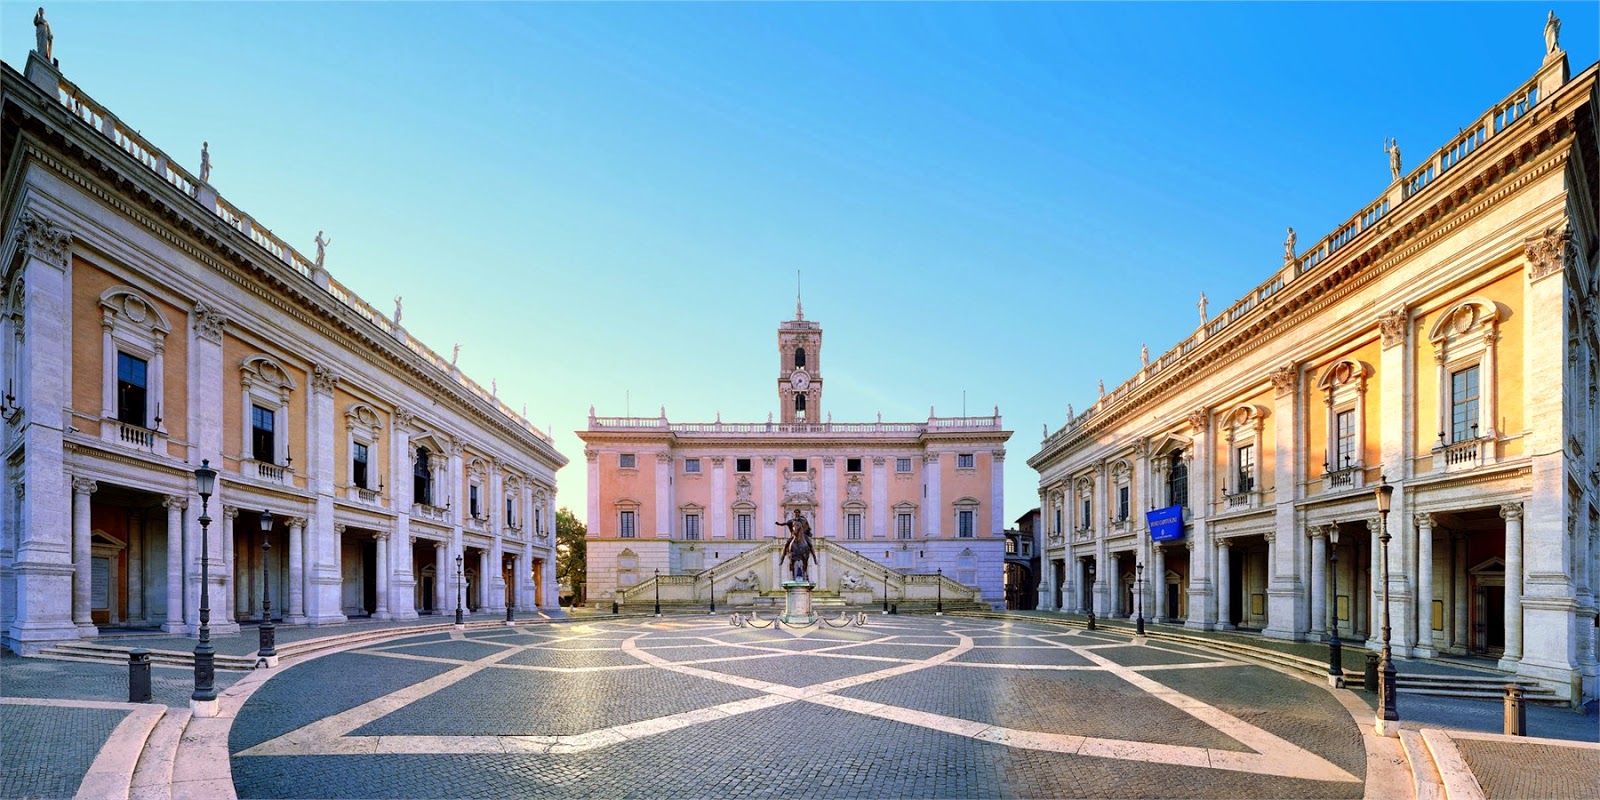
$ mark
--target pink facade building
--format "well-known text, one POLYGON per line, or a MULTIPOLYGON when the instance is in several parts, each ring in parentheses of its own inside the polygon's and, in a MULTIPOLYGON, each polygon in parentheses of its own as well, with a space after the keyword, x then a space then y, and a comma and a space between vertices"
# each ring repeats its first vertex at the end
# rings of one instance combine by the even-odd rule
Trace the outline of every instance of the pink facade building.
POLYGON ((1003 601, 1004 445, 1010 436, 999 417, 930 417, 920 422, 837 423, 825 409, 821 326, 805 318, 797 302, 796 318, 780 323, 776 364, 779 413, 764 423, 672 423, 663 412, 657 417, 600 417, 590 413, 587 429, 576 432, 586 445, 588 476, 588 599, 598 605, 617 600, 627 606, 659 574, 664 597, 738 603, 773 591, 782 579, 777 570, 777 542, 787 531, 775 523, 799 509, 822 542, 820 564, 813 576, 824 596, 833 592, 850 601, 923 597, 937 580, 957 595, 996 605, 1003 601))

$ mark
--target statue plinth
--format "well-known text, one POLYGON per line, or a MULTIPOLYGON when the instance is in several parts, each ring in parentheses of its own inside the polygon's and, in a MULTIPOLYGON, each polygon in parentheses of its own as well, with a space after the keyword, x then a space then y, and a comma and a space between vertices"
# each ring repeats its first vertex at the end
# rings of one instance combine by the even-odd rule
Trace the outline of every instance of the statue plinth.
POLYGON ((805 580, 784 582, 782 585, 786 592, 785 614, 780 618, 783 623, 798 626, 816 624, 817 617, 812 608, 812 592, 815 585, 805 580))

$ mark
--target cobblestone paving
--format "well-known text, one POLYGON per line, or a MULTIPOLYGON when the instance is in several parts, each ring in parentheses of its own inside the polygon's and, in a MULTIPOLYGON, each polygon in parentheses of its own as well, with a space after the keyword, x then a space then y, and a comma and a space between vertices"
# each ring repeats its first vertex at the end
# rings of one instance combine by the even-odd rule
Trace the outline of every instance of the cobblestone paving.
POLYGON ((1126 637, 1073 634, 1042 640, 1046 625, 907 616, 870 619, 865 629, 757 630, 729 627, 725 618, 587 621, 535 636, 467 632, 463 640, 418 647, 407 641, 348 652, 291 667, 264 685, 242 708, 229 741, 239 797, 708 797, 1360 797, 1366 768, 1360 732, 1336 699, 1315 685, 1211 656, 1131 647, 1126 637), (1256 682, 1232 709, 1238 684, 1256 682))
POLYGON ((1501 742, 1456 737, 1454 741, 1478 780, 1488 800, 1519 800, 1523 798, 1545 798, 1549 800, 1589 800, 1600 794, 1600 751, 1560 746, 1501 742))
POLYGON ((73 797, 101 747, 129 712, 112 710, 0 704, 0 798, 38 797, 42 798, 73 797))
MULTIPOLYGON (((0 696, 9 697, 128 702, 128 671, 126 665, 57 661, 35 658, 24 658, 8 654, 0 658, 0 696)), ((189 668, 152 667, 152 701, 178 708, 187 708, 193 689, 193 671, 189 668)), ((214 677, 216 688, 221 692, 242 677, 243 673, 218 671, 214 677)))

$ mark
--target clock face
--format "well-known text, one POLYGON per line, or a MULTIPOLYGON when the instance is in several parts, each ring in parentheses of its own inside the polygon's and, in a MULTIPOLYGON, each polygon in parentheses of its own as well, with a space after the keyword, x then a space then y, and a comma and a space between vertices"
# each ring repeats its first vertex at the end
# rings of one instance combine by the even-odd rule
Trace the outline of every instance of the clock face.
POLYGON ((796 369, 791 375, 790 380, 791 385, 794 389, 804 391, 809 385, 809 375, 803 370, 796 369))

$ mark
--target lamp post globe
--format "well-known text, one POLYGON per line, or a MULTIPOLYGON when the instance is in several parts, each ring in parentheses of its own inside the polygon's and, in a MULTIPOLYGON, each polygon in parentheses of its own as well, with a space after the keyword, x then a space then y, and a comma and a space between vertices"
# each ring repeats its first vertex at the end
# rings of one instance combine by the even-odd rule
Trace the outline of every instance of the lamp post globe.
POLYGON ((208 530, 211 519, 208 512, 208 501, 214 491, 217 471, 210 468, 208 458, 194 471, 197 491, 202 501, 202 510, 198 520, 202 528, 199 624, 198 640, 194 653, 194 690, 190 698, 207 710, 218 699, 214 680, 215 670, 215 651, 210 640, 209 623, 210 619, 209 588, 208 530))
POLYGON ((458 627, 464 624, 463 601, 464 571, 464 559, 463 555, 458 554, 455 559, 457 567, 458 586, 457 601, 455 612, 455 623, 458 627))
POLYGON ((271 548, 269 538, 274 523, 271 511, 263 510, 260 519, 263 583, 262 618, 259 630, 259 639, 258 660, 264 661, 269 666, 276 664, 275 635, 275 626, 272 620, 270 598, 270 574, 268 559, 271 548))
POLYGON ((1393 736, 1398 734, 1399 717, 1396 705, 1396 670, 1392 661, 1391 644, 1389 557, 1388 547, 1391 537, 1387 528, 1387 519, 1391 506, 1393 488, 1383 475, 1381 485, 1375 488, 1375 498, 1380 516, 1380 528, 1383 620, 1382 625, 1382 663, 1379 680, 1378 707, 1375 716, 1375 729, 1380 735, 1393 736))

